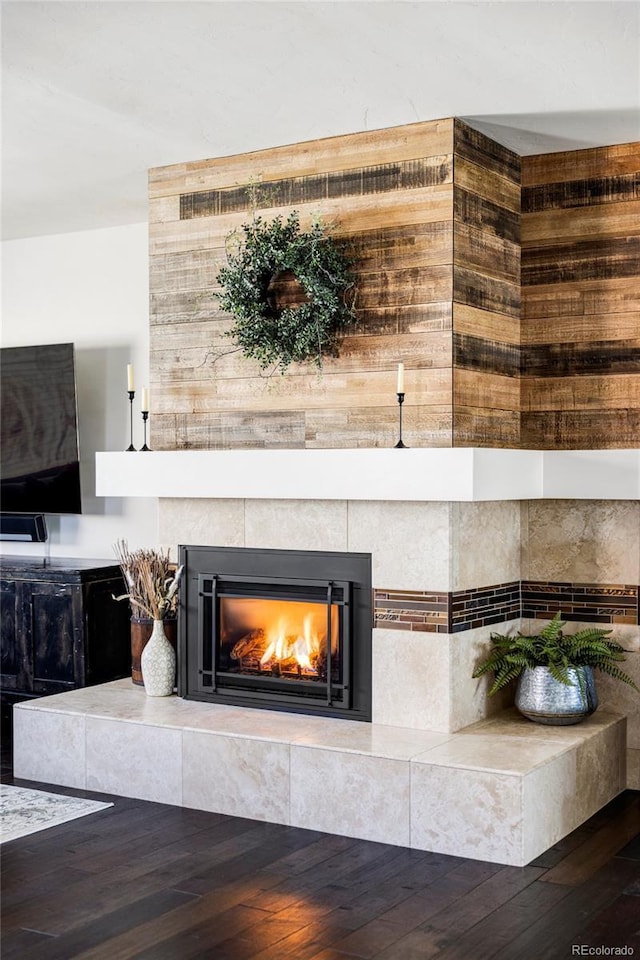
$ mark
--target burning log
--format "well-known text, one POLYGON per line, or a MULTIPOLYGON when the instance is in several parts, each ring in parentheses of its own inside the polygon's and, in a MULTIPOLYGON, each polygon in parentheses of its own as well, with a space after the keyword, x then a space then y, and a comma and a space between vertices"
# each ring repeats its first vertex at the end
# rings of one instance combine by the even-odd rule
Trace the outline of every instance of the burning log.
POLYGON ((248 657, 255 658, 259 661, 264 651, 266 643, 264 630, 261 628, 253 630, 235 643, 230 653, 231 658, 237 660, 244 659, 248 657))

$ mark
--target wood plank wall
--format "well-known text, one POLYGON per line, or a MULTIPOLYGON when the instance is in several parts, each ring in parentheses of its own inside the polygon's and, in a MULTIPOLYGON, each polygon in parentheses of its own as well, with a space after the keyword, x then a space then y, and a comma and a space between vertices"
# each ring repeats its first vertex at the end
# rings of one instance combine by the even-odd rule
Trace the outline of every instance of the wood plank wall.
POLYGON ((522 446, 534 448, 619 448, 640 446, 640 143, 636 143, 522 158, 522 236, 522 446))
POLYGON ((151 439, 154 449, 246 447, 353 447, 394 446, 397 436, 396 368, 399 361, 405 362, 404 440, 411 446, 447 446, 452 444, 452 341, 453 119, 334 138, 232 157, 158 168, 150 172, 150 328, 152 416, 151 439), (339 358, 327 360, 321 378, 308 366, 291 366, 285 376, 263 377, 255 363, 228 351, 233 344, 223 336, 231 320, 216 307, 216 274, 225 260, 225 237, 251 215, 248 185, 258 182, 259 211, 266 218, 298 210, 304 225, 319 213, 326 222, 335 221, 335 235, 351 242, 357 282, 357 328, 344 339, 339 358))
POLYGON ((150 242, 151 442, 156 449, 251 447, 391 447, 397 439, 396 364, 405 362, 405 441, 412 446, 477 446, 543 448, 633 447, 640 445, 640 143, 521 158, 459 120, 448 119, 350 135, 232 157, 161 167, 150 172, 150 242), (224 333, 232 323, 216 306, 216 276, 225 259, 225 237, 251 216, 250 184, 259 183, 260 214, 268 218, 298 210, 304 225, 319 213, 351 247, 358 286, 357 326, 344 338, 339 358, 327 360, 321 378, 308 366, 292 366, 284 377, 264 377, 256 364, 233 352, 224 333))
POLYGON ((454 213, 453 236, 454 252, 453 309, 453 446, 519 447, 520 436, 520 157, 456 118, 454 125, 454 213))

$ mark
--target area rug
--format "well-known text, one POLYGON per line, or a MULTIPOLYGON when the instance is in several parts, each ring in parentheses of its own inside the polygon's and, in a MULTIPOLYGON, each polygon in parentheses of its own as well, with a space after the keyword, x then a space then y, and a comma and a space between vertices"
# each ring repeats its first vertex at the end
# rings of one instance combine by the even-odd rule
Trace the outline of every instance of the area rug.
POLYGON ((55 794, 2 784, 0 788, 0 844, 70 821, 109 807, 114 804, 55 794))

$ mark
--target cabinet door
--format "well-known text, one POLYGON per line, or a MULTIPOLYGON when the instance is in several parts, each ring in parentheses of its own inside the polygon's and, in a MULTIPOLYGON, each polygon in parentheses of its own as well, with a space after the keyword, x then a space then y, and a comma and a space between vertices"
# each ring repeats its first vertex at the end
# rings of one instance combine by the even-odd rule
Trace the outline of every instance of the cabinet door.
POLYGON ((0 580, 0 644, 1 674, 0 681, 3 691, 21 691, 28 688, 28 682, 26 668, 28 662, 27 645, 27 638, 24 631, 20 629, 19 620, 19 600, 16 581, 0 580))
POLYGON ((78 676, 82 676, 83 644, 82 619, 82 600, 79 587, 50 583, 35 582, 25 586, 28 596, 28 614, 25 619, 29 626, 31 690, 38 694, 62 692, 76 686, 78 676))

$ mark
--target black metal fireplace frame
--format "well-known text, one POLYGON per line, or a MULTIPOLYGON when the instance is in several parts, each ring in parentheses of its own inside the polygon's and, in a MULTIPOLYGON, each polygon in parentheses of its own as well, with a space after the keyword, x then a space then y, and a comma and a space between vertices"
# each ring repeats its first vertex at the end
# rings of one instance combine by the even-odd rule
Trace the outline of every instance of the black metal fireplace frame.
POLYGON ((371 721, 371 641, 372 619, 371 555, 322 551, 300 551, 208 546, 179 546, 180 562, 185 565, 179 615, 179 695, 185 698, 215 703, 371 721), (327 681, 284 679, 263 675, 252 677, 222 670, 218 664, 218 623, 220 599, 229 596, 297 600, 327 604, 327 681), (332 605, 338 606, 339 616, 342 672, 338 680, 332 677, 330 620, 332 605))

